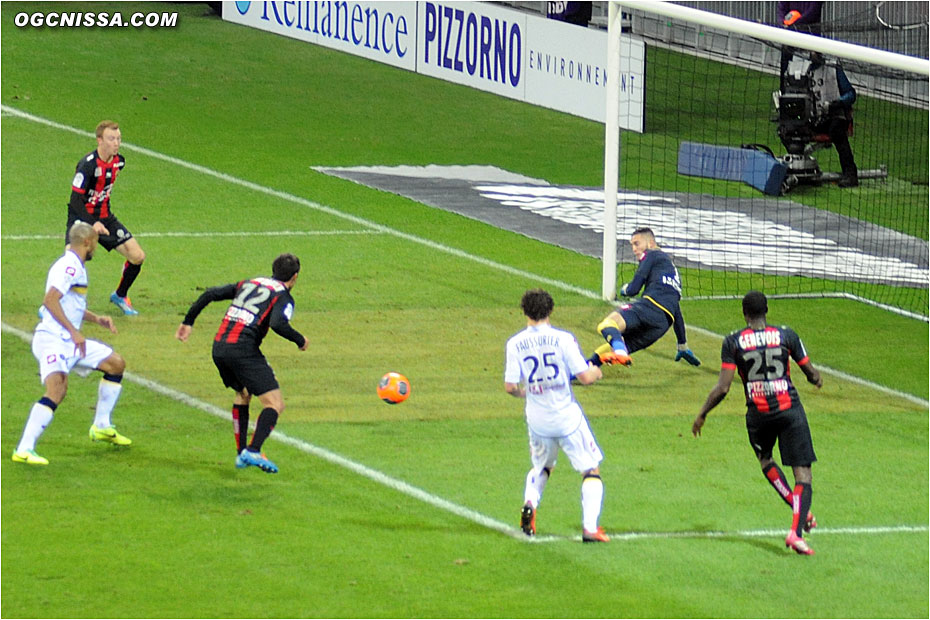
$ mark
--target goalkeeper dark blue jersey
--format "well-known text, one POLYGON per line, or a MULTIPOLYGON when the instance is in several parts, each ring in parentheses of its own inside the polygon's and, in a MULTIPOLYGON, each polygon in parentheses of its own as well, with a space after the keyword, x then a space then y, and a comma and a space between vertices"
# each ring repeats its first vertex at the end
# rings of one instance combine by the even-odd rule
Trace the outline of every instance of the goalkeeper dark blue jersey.
POLYGON ((643 298, 662 308, 673 320, 679 311, 679 304, 681 296, 681 280, 678 272, 668 255, 663 250, 653 249, 644 253, 637 270, 632 280, 622 288, 622 294, 629 296, 635 296, 643 289, 643 298))
POLYGON ((645 251, 633 279, 621 288, 621 294, 625 296, 635 296, 642 290, 643 301, 653 304, 664 312, 673 326, 678 343, 686 343, 685 325, 680 310, 680 303, 682 286, 679 274, 669 255, 658 248, 645 251))

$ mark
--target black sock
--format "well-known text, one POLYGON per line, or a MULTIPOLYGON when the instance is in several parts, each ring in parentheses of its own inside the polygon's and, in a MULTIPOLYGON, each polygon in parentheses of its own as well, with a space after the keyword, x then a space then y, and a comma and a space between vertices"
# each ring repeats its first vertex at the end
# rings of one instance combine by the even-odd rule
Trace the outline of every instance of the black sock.
POLYGON ((124 265, 122 276, 119 285, 116 290, 116 294, 120 297, 126 297, 130 288, 141 270, 141 264, 137 265, 126 261, 124 265))
POLYGON ((800 483, 795 485, 794 493, 800 496, 800 504, 797 519, 797 523, 793 524, 795 527, 795 533, 799 536, 803 536, 803 528, 806 523, 807 518, 812 502, 812 487, 810 483, 800 483))
POLYGON ((767 467, 763 469, 763 472, 769 482, 787 504, 792 507, 792 500, 793 493, 785 476, 781 469, 774 462, 767 467))
POLYGON ((57 408, 58 404, 57 404, 49 398, 44 396, 38 400, 38 404, 45 406, 51 410, 54 413, 57 408))
POLYGON ((235 437, 237 445, 237 454, 243 450, 248 445, 249 417, 249 404, 234 404, 232 408, 233 425, 235 437))
POLYGON ((269 407, 262 410, 257 421, 256 429, 251 442, 247 448, 253 452, 261 452, 262 445, 272 431, 278 419, 278 412, 274 409, 269 407))

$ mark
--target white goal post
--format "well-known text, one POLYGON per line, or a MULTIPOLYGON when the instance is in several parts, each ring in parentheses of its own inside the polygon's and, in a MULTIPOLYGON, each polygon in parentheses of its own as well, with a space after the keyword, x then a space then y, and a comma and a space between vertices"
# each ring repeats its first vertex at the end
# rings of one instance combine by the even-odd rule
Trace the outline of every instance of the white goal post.
POLYGON ((620 2, 610 1, 608 5, 608 43, 604 164, 604 222, 602 268, 602 297, 606 300, 616 299, 617 281, 617 219, 619 180, 620 136, 619 110, 621 53, 621 6, 667 17, 680 19, 709 28, 755 37, 781 44, 813 50, 841 58, 859 61, 930 76, 930 64, 928 60, 852 44, 725 16, 663 1, 624 0, 620 2))

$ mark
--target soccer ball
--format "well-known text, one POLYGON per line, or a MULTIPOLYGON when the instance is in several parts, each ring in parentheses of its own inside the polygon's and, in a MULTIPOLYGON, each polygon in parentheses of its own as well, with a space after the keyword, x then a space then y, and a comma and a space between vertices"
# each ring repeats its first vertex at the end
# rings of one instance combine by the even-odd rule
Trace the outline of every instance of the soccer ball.
POLYGON ((410 381, 403 375, 396 372, 389 372, 382 377, 378 383, 377 392, 378 396, 385 402, 389 404, 397 404, 407 399, 411 392, 410 381))

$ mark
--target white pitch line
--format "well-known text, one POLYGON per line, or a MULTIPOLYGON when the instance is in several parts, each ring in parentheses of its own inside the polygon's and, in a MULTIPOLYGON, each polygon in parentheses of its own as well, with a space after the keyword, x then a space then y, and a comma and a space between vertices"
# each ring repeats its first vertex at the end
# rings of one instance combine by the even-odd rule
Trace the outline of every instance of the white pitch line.
MULTIPOLYGON (((604 301, 599 293, 576 286, 566 282, 535 274, 420 237, 385 226, 364 218, 346 213, 310 200, 248 181, 196 164, 125 142, 120 147, 135 152, 213 177, 217 179, 296 204, 408 241, 512 275, 547 285, 594 300, 604 301)), ((33 115, 5 105, 0 105, 0 111, 16 117, 93 139, 93 133, 33 115)), ((856 377, 854 382, 891 396, 902 398, 930 409, 929 400, 856 377)), ((823 373, 842 378, 854 377, 827 367, 817 366, 823 373)), ((689 329, 722 340, 724 336, 708 330, 689 325, 689 329)))
MULTIPOLYGON (((612 541, 626 541, 668 539, 707 539, 730 538, 764 538, 785 536, 787 529, 758 529, 754 530, 716 531, 680 531, 658 532, 624 532, 608 533, 612 541)), ((814 538, 823 535, 878 535, 924 533, 928 532, 928 526, 899 525, 891 526, 835 527, 837 528, 818 527, 812 530, 809 535, 814 538)), ((581 540, 581 536, 566 537, 566 540, 581 540)))
MULTIPOLYGON (((528 539, 520 529, 504 523, 465 507, 432 494, 417 487, 318 446, 276 430, 269 438, 349 470, 368 479, 440 509, 451 513, 489 529, 500 532, 519 540, 528 539)), ((128 371, 124 373, 125 379, 178 402, 228 421, 232 421, 231 412, 149 379, 128 371)), ((18 337, 27 343, 31 342, 32 334, 0 321, 1 330, 18 337)))
MULTIPOLYGON (((140 232, 133 233, 141 238, 198 238, 231 237, 286 236, 331 236, 354 235, 372 235, 383 234, 379 231, 373 230, 324 230, 294 231, 284 230, 282 231, 250 231, 216 232, 140 232)), ((44 235, 6 235, 0 236, 0 240, 12 241, 53 240, 62 239, 64 235, 44 235)))
MULTIPOLYGON (((269 438, 336 465, 391 489, 489 529, 526 543, 543 543, 582 539, 578 537, 545 536, 527 537, 520 529, 443 498, 326 449, 276 430, 269 438)), ((232 421, 231 412, 157 382, 127 371, 123 376, 129 381, 175 401, 228 421, 232 421)), ((629 540, 674 538, 757 537, 784 535, 784 530, 750 530, 730 532, 654 532, 610 533, 613 540, 629 540)), ((880 526, 876 527, 842 528, 818 528, 814 532, 823 533, 854 534, 880 534, 926 532, 928 526, 880 526)), ((0 322, 1 331, 17 336, 26 343, 31 342, 31 334, 4 322, 0 322)))

